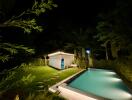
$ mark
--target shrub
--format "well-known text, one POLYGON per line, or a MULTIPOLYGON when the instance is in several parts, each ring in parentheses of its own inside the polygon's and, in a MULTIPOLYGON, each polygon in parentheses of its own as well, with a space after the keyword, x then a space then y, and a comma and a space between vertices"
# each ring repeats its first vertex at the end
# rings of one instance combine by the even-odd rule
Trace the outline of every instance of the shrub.
POLYGON ((32 58, 28 64, 30 66, 45 66, 45 62, 44 59, 40 58, 33 58, 33 60, 32 58))
POLYGON ((48 92, 43 92, 41 93, 35 94, 33 93, 28 95, 30 96, 27 96, 25 100, 66 100, 62 97, 61 97, 56 94, 55 94, 48 92))
POLYGON ((116 65, 116 61, 107 60, 109 61, 105 60, 94 60, 94 67, 99 68, 110 69, 114 69, 114 68, 116 65))
POLYGON ((88 67, 88 61, 85 60, 87 59, 82 58, 78 58, 76 61, 77 66, 81 68, 85 68, 88 67))

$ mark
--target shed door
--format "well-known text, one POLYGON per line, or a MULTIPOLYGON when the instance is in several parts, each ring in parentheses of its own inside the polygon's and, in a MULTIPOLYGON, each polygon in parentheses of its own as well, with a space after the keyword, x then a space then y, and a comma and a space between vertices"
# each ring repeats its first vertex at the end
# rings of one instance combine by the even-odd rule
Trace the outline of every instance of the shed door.
POLYGON ((62 58, 61 61, 61 69, 64 69, 64 58, 62 58))

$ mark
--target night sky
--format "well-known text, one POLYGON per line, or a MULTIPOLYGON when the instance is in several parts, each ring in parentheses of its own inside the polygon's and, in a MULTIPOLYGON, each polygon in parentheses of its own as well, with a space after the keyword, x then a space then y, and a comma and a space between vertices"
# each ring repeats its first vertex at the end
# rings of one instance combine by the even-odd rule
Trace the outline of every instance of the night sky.
MULTIPOLYGON (((55 8, 51 11, 47 11, 47 13, 42 16, 41 17, 46 20, 48 19, 45 17, 48 17, 50 24, 55 25, 63 22, 64 23, 68 23, 69 21, 69 25, 71 23, 75 25, 82 26, 95 26, 96 22, 98 19, 98 14, 102 12, 103 12, 107 13, 110 10, 115 7, 116 1, 117 0, 54 0, 54 1, 58 6, 59 7, 55 8)), ((12 3, 11 7, 9 8, 12 8, 7 10, 9 10, 9 15, 13 15, 13 14, 22 12, 24 9, 31 8, 32 5, 34 0, 12 0, 16 3, 12 3), (12 11, 10 10, 12 9, 12 11)), ((9 6, 9 4, 6 5, 9 6)), ((7 1, 9 0, 5 0, 7 1)))
POLYGON ((57 0, 58 8, 56 8, 56 9, 52 11, 51 15, 54 21, 56 21, 56 23, 64 21, 65 22, 71 22, 73 24, 81 26, 90 26, 95 25, 98 18, 97 17, 98 13, 105 12, 107 13, 107 11, 112 9, 115 5, 115 1, 109 0, 110 1, 106 0, 83 0, 79 1, 75 0, 57 0))

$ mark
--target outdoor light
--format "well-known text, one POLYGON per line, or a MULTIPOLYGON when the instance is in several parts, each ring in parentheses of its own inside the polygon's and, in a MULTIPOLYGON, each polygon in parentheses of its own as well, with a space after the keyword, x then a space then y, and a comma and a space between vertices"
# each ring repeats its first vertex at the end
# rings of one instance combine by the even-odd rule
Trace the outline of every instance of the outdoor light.
POLYGON ((87 58, 88 62, 88 66, 90 67, 93 67, 93 61, 91 55, 90 57, 91 52, 90 48, 87 48, 86 51, 88 59, 87 58))
POLYGON ((90 49, 87 49, 86 52, 88 54, 90 54, 90 49))

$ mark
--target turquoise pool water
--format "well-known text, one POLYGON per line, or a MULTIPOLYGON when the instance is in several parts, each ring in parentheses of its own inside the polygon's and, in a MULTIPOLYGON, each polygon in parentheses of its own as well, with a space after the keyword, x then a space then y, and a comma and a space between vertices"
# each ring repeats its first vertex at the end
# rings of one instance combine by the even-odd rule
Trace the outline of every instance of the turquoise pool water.
POLYGON ((75 79, 68 84, 68 86, 73 87, 71 88, 75 88, 87 93, 92 93, 94 95, 102 97, 107 99, 116 100, 132 100, 132 95, 127 87, 123 82, 117 75, 115 72, 107 70, 97 69, 91 69, 85 72, 75 79))

